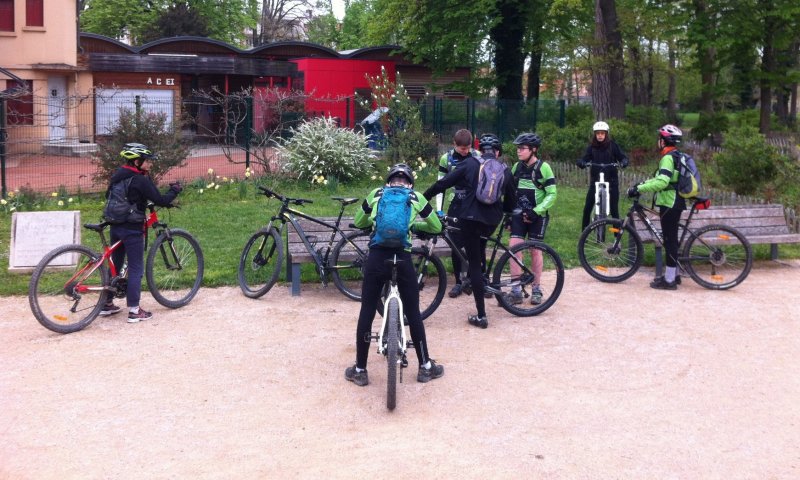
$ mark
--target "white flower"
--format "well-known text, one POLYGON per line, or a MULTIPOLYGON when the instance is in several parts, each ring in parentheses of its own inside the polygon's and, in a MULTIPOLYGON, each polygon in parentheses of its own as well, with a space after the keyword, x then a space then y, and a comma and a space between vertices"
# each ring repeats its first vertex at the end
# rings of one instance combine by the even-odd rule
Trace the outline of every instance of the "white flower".
POLYGON ((210 175, 213 175, 214 171, 213 168, 209 168, 207 172, 209 176, 210 175))
POLYGON ((17 209, 15 208, 17 207, 13 206, 11 207, 10 207, 9 211, 14 211, 17 209))
POLYGON ((251 172, 249 170, 245 172, 245 177, 248 178, 251 176, 251 172))
POLYGON ((376 178, 376 175, 372 175, 371 178, 371 180, 376 180, 377 176, 376 178))
POLYGON ((420 163, 420 168, 423 169, 427 167, 427 164, 425 162, 421 162, 423 163, 420 163))
POLYGON ((199 192, 201 195, 204 191, 205 190, 201 188, 200 190, 199 188, 199 192))
POLYGON ((328 180, 326 179, 324 179, 323 184, 327 185, 328 184, 328 180))
POLYGON ((228 182, 228 178, 226 177, 222 177, 222 181, 224 182, 228 182))
POLYGON ((4 199, 0 199, 0 204, 2 205, 6 205, 8 202, 4 199))
POLYGON ((57 204, 59 206, 64 206, 64 204, 63 200, 59 200, 57 204))
POLYGON ((73 198, 71 197, 69 198, 68 199, 68 203, 72 203, 73 202, 73 198))
POLYGON ((211 184, 207 184, 206 188, 209 189, 213 188, 215 184, 214 182, 209 183, 211 184))
POLYGON ((217 190, 221 187, 220 186, 218 183, 217 185, 215 185, 214 189, 217 190))

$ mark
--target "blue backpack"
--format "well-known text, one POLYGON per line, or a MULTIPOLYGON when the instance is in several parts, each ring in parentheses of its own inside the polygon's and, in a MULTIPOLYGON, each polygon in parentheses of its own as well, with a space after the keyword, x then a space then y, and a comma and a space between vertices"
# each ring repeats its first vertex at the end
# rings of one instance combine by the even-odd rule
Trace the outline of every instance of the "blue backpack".
POLYGON ((408 238, 411 213, 411 189, 399 186, 383 188, 380 200, 378 202, 373 237, 370 244, 390 248, 407 248, 411 246, 408 238))
POLYGON ((675 163, 675 167, 679 174, 676 186, 677 194, 686 199, 697 197, 702 188, 701 177, 695 161, 691 155, 675 150, 673 153, 673 159, 675 163))

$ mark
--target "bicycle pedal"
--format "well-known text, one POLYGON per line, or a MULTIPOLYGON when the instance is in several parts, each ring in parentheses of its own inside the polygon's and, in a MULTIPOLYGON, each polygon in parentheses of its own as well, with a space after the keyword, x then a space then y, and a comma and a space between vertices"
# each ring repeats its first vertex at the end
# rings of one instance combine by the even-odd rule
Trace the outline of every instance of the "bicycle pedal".
POLYGON ((401 367, 403 368, 407 368, 408 366, 408 361, 406 356, 404 354, 401 360, 401 367))

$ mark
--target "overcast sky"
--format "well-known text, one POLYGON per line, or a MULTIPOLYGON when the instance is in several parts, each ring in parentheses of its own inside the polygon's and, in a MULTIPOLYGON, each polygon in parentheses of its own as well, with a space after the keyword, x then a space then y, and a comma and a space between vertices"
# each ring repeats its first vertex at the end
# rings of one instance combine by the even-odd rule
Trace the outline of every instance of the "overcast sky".
POLYGON ((332 0, 332 4, 333 12, 337 19, 341 20, 343 18, 344 14, 344 1, 342 0, 332 0))

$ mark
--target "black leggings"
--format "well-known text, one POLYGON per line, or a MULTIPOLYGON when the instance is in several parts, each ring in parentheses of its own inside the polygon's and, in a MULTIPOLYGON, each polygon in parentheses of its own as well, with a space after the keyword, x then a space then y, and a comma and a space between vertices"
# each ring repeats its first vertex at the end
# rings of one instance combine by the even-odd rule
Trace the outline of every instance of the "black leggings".
POLYGON ((681 218, 682 208, 660 206, 660 220, 664 241, 664 245, 666 256, 665 264, 669 267, 676 267, 678 255, 679 242, 678 233, 680 216, 681 218))
POLYGON ((364 269, 364 276, 362 284, 362 299, 356 334, 356 367, 366 369, 370 345, 370 337, 373 323, 382 288, 391 277, 391 266, 384 261, 390 259, 396 254, 400 261, 397 272, 397 283, 403 306, 404 314, 408 321, 410 332, 420 366, 428 362, 429 357, 424 326, 420 316, 419 303, 419 291, 412 259, 410 253, 400 250, 392 249, 370 248, 364 269))
MULTIPOLYGON (((593 181, 590 185, 585 201, 582 220, 582 231, 586 228, 590 222, 591 215, 594 209, 595 203, 595 184, 593 181)), ((609 197, 609 212, 612 218, 619 218, 619 210, 618 206, 619 200, 619 193, 618 182, 608 181, 609 185, 608 189, 609 197)))
MULTIPOLYGON (((462 265, 461 257, 453 251, 451 251, 451 258, 456 285, 462 283, 461 277, 462 265)), ((451 231, 450 236, 455 246, 460 249, 464 249, 464 243, 461 231, 451 231)), ((485 251, 487 243, 487 240, 481 239, 481 247, 484 253, 481 257, 481 268, 485 273, 486 259, 485 251)))
POLYGON ((484 296, 484 277, 483 272, 485 268, 486 257, 485 250, 487 242, 480 237, 491 235, 496 227, 474 221, 461 219, 459 223, 461 231, 461 235, 467 259, 469 263, 469 275, 478 316, 486 316, 484 296))

